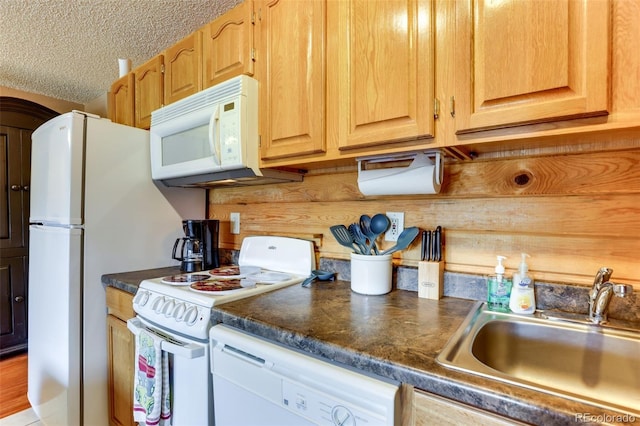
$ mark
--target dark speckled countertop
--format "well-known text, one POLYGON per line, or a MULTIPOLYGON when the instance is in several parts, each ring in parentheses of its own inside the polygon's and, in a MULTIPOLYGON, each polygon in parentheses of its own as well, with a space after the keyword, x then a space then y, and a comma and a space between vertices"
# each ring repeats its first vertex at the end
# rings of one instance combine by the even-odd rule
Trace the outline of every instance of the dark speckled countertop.
POLYGON ((309 289, 297 285, 259 296, 214 307, 213 319, 271 340, 363 370, 394 379, 421 389, 528 423, 544 425, 577 424, 576 415, 582 413, 609 415, 600 408, 444 368, 434 361, 440 351, 468 314, 475 302, 469 300, 447 297, 437 301, 418 298, 415 291, 395 290, 384 296, 365 296, 352 292, 348 281, 337 281, 328 283, 316 282, 309 289))
MULTIPOLYGON (((442 396, 527 423, 542 425, 562 425, 591 424, 575 417, 583 413, 595 416, 610 416, 596 424, 619 424, 614 421, 606 421, 620 414, 593 406, 445 368, 438 364, 435 359, 449 338, 456 330, 474 305, 475 301, 450 297, 446 297, 438 301, 418 298, 415 291, 395 290, 384 296, 366 296, 352 292, 348 281, 316 282, 307 289, 297 285, 214 307, 212 319, 277 342, 369 372, 393 379, 442 396)), ((163 268, 154 270, 105 275, 102 283, 134 293, 140 280, 174 273, 175 269, 163 268)))
POLYGON ((106 274, 101 277, 102 285, 114 287, 132 294, 137 292, 140 282, 146 279, 158 278, 181 273, 179 266, 168 267, 120 273, 106 274))

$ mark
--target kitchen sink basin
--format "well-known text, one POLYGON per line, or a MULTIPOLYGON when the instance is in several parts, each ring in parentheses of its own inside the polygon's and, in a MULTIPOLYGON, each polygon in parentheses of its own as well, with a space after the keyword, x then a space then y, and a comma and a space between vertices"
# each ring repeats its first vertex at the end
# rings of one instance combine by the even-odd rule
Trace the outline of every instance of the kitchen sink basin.
POLYGON ((606 408, 640 416, 640 332, 584 323, 578 321, 553 319, 542 311, 530 316, 489 311, 484 303, 478 302, 438 356, 437 361, 447 367, 606 408))

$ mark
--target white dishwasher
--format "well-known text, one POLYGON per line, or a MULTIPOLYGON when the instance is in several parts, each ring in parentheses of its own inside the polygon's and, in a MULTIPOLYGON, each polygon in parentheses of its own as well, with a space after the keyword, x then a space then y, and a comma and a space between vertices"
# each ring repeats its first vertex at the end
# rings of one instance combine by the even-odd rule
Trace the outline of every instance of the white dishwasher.
POLYGON ((278 345, 225 325, 213 326, 210 332, 211 355, 214 395, 214 414, 216 426, 269 426, 336 425, 347 426, 400 425, 400 382, 363 374, 278 345))

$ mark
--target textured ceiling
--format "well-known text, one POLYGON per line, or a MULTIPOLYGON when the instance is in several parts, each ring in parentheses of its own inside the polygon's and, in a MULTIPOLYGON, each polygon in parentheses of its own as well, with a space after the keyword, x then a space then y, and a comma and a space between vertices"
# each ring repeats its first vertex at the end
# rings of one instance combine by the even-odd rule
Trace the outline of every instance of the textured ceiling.
POLYGON ((135 68, 200 27, 238 4, 242 0, 0 0, 0 85, 11 88, 83 104, 95 99, 108 91, 112 82, 118 78, 118 58, 130 58, 135 68))

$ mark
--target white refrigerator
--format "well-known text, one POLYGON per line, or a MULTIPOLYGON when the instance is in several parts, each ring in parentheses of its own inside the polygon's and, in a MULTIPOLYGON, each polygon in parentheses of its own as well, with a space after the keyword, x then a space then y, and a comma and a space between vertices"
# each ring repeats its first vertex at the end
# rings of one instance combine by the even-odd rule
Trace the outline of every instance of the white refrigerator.
POLYGON ((117 124, 90 114, 74 111, 57 117, 45 123, 33 133, 31 170, 28 314, 28 400, 45 425, 108 425, 106 305, 105 290, 101 282, 102 274, 169 266, 177 263, 170 258, 173 241, 182 235, 182 219, 205 218, 205 189, 164 188, 152 182, 150 170, 149 132, 117 124))

